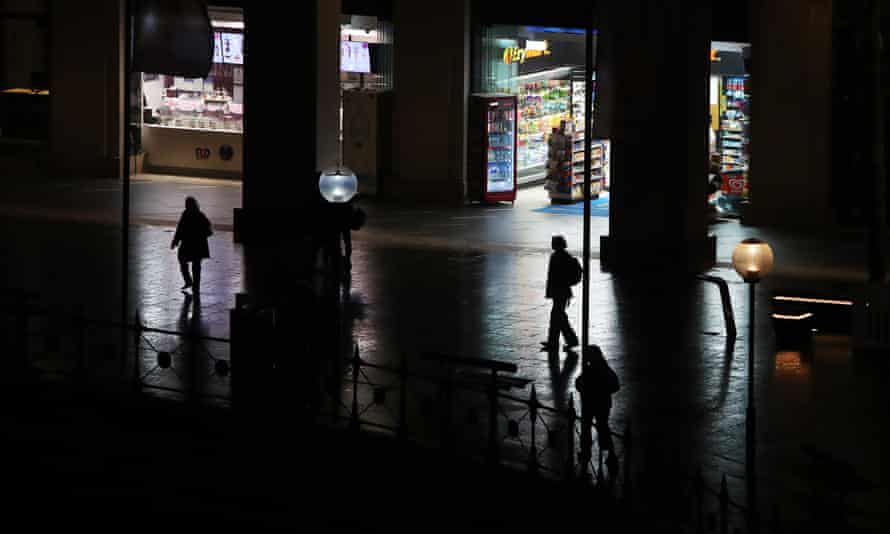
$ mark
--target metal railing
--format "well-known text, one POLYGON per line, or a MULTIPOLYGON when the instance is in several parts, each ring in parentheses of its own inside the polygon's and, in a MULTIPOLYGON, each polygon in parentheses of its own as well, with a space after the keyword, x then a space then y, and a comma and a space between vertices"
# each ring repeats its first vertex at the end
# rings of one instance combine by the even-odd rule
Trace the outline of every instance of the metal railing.
MULTIPOLYGON (((563 407, 549 406, 539 401, 536 385, 532 384, 526 397, 503 392, 530 382, 503 374, 517 371, 511 363, 427 354, 420 360, 444 363, 438 374, 411 367, 406 353, 401 354, 397 367, 364 361, 357 346, 350 357, 327 358, 308 405, 319 422, 358 431, 381 431, 400 440, 434 447, 444 453, 526 471, 533 475, 568 481, 582 481, 618 497, 630 507, 633 498, 634 442, 630 424, 626 422, 623 432, 608 431, 615 444, 611 451, 603 450, 594 424, 579 417, 572 394, 563 407), (485 369, 485 374, 460 373, 460 368, 485 369), (618 462, 612 468, 604 458, 613 453, 618 462), (585 431, 592 439, 581 439, 585 431), (591 442, 586 451, 583 442, 591 442)), ((113 381, 129 383, 137 391, 153 390, 176 393, 188 400, 231 400, 231 339, 148 327, 137 316, 132 324, 88 318, 81 308, 69 314, 38 307, 38 295, 32 292, 0 290, 0 298, 12 305, 3 307, 11 321, 0 321, 0 348, 5 347, 15 370, 88 382, 103 377, 113 381), (108 341, 119 338, 109 334, 124 328, 132 334, 130 346, 121 349, 108 341)), ((692 513, 678 522, 695 532, 743 532, 733 525, 733 510, 744 518, 745 506, 731 500, 724 473, 719 491, 707 487, 700 471, 688 479, 692 513)), ((778 511, 774 506, 763 530, 782 532, 778 511)))
POLYGON ((563 408, 548 406, 539 401, 536 387, 532 384, 527 397, 507 394, 502 391, 523 382, 500 374, 516 369, 513 365, 502 362, 456 358, 439 373, 425 372, 409 367, 407 355, 402 354, 398 366, 375 364, 362 359, 356 346, 352 356, 333 363, 322 381, 320 400, 315 411, 319 419, 355 431, 366 429, 383 432, 396 438, 424 444, 434 444, 450 455, 460 455, 491 464, 509 466, 554 479, 585 480, 620 492, 625 498, 631 490, 633 440, 629 423, 621 433, 608 430, 616 443, 612 451, 601 450, 599 436, 591 440, 591 450, 581 450, 582 433, 596 434, 595 425, 579 416, 572 395, 563 408), (455 372, 460 367, 485 368, 488 372, 482 376, 455 372), (607 454, 615 454, 616 461, 610 469, 607 454))
POLYGON ((145 326, 137 315, 133 324, 125 324, 115 321, 92 318, 86 315, 82 306, 68 312, 40 307, 37 293, 17 290, 0 290, 0 298, 9 305, 4 307, 8 321, 0 321, 0 347, 4 348, 12 367, 7 379, 15 380, 28 375, 69 379, 79 383, 105 383, 124 384, 138 391, 153 390, 177 393, 189 400, 230 400, 228 382, 231 372, 229 340, 203 335, 195 331, 182 332, 145 326), (123 330, 132 332, 131 342, 125 347, 115 343, 118 337, 111 334, 123 330))

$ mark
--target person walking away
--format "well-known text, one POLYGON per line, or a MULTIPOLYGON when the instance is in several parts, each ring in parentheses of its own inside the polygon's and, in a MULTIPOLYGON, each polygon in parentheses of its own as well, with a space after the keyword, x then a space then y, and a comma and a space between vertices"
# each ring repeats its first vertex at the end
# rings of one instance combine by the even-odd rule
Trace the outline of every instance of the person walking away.
POLYGON ((210 257, 209 252, 208 238, 212 235, 211 223, 200 209, 197 200, 188 196, 185 200, 185 208, 179 220, 171 245, 171 250, 179 247, 177 254, 182 276, 184 281, 183 290, 192 287, 195 294, 200 293, 201 265, 202 260, 210 257), (189 271, 189 262, 191 266, 191 275, 189 271))
POLYGON ((565 350, 569 350, 578 346, 578 337, 570 325, 566 311, 572 296, 571 286, 580 282, 583 272, 579 262, 566 251, 567 245, 563 236, 553 236, 551 246, 554 251, 550 258, 546 286, 546 298, 552 299, 552 305, 547 342, 542 342, 542 349, 551 352, 558 351, 560 333, 566 343, 565 350))
POLYGON ((582 372, 576 380, 575 386, 581 398, 581 415, 582 423, 581 446, 582 459, 590 461, 592 444, 591 429, 595 424, 600 453, 608 453, 606 462, 611 478, 617 474, 618 464, 614 451, 614 446, 609 425, 609 419, 612 406, 612 395, 618 391, 620 386, 617 375, 605 359, 599 346, 590 344, 583 352, 582 372))

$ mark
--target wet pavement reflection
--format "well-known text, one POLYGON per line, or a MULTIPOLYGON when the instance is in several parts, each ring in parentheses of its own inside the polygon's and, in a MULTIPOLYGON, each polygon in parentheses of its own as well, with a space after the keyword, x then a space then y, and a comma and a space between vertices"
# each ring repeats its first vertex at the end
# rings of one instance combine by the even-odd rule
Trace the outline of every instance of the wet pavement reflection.
MULTIPOLYGON (((677 489, 678 480, 700 468, 713 489, 725 472, 733 500, 744 502, 745 410, 747 403, 747 287, 725 266, 709 273, 727 279, 740 336, 729 345, 717 288, 696 280, 621 278, 597 271, 590 274, 591 342, 598 344, 622 383, 612 409, 612 428, 619 430, 632 423, 639 449, 637 473, 654 473, 643 490, 664 494, 677 489)), ((543 294, 549 252, 543 247, 503 247, 484 242, 461 250, 381 238, 379 232, 366 238, 355 233, 352 282, 345 301, 344 351, 356 346, 368 362, 397 366, 403 353, 417 369, 431 366, 420 357, 427 351, 500 360, 518 365, 517 376, 531 380, 529 385, 509 393, 525 398, 534 384, 540 402, 556 408, 567 408, 581 364, 577 353, 541 353, 551 306, 543 294)), ((755 400, 759 408, 758 464, 763 502, 779 502, 790 516, 803 514, 818 483, 812 469, 806 468, 800 446, 810 443, 839 457, 882 487, 853 497, 865 524, 889 524, 886 515, 888 468, 882 454, 890 444, 886 358, 851 357, 848 338, 819 335, 812 355, 776 348, 769 316, 771 292, 781 286, 767 282, 758 288, 755 400)), ((6 219, 0 256, 8 285, 40 289, 44 304, 68 310, 82 306, 89 317, 119 319, 119 230, 83 221, 67 225, 6 219)), ((233 242, 231 233, 219 229, 210 240, 211 259, 205 262, 200 300, 182 291, 175 254, 169 250, 172 226, 143 224, 131 230, 129 313, 151 327, 227 339, 230 333, 229 312, 234 306, 236 293, 246 290, 244 250, 233 242)), ((155 351, 144 350, 140 371, 152 385, 188 390, 199 375, 204 392, 225 397, 230 389, 229 377, 216 372, 216 360, 228 360, 228 346, 221 342, 196 348, 178 336, 146 334, 155 351), (172 355, 169 366, 158 366, 157 349, 172 355), (198 369, 189 356, 195 350, 207 351, 198 369)), ((574 328, 580 328, 580 299, 575 298, 567 310, 574 328)), ((411 415, 422 419, 422 408, 411 415)))

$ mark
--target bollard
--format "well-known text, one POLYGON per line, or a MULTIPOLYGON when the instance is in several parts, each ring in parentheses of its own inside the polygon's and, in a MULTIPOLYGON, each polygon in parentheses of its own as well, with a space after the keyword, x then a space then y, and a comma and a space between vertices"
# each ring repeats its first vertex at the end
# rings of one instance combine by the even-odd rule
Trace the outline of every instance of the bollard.
POLYGON ((16 316, 16 351, 19 351, 18 360, 20 368, 19 371, 23 373, 27 371, 29 367, 29 348, 28 327, 30 319, 30 313, 28 300, 26 295, 22 295, 18 303, 18 313, 16 316))
POLYGON ((534 474, 538 474, 539 470, 538 457, 538 453, 536 445, 536 424, 538 416, 538 404, 535 385, 532 385, 529 401, 528 400, 531 429, 531 442, 528 461, 528 471, 534 474))
POLYGON ((354 355, 352 359, 352 386, 353 390, 352 395, 352 407, 350 417, 350 429, 356 433, 360 428, 360 422, 358 398, 358 383, 360 371, 360 362, 361 364, 358 345, 356 345, 354 351, 354 355))
POLYGON ((781 523, 779 509, 777 505, 773 503, 771 513, 771 529, 770 527, 771 534, 779 534, 781 531, 781 523))
POLYGON ((488 387, 489 409, 489 461, 493 464, 498 464, 500 460, 499 442, 497 430, 498 429, 497 394, 497 373, 493 368, 490 377, 490 381, 488 387))
POLYGON ((407 438, 407 379, 408 375, 407 366, 407 354, 402 352, 400 360, 399 374, 400 382, 399 424, 397 432, 397 437, 404 442, 407 438))
POLYGON ((727 482, 725 472, 722 477, 720 493, 719 497, 720 503, 720 534, 728 534, 728 507, 729 499, 727 482))
POLYGON ((86 380, 87 357, 86 352, 86 321, 84 307, 80 305, 75 317, 77 361, 76 380, 83 382, 86 380))
POLYGON ((569 405, 567 415, 568 422, 567 429, 567 446, 566 471, 566 480, 574 480, 575 470, 574 462, 575 454, 575 435, 574 431, 575 427, 575 423, 577 416, 574 404, 574 399, 573 394, 570 394, 569 401, 569 405))
POLYGON ((200 342, 198 334, 194 328, 190 327, 185 337, 188 348, 188 355, 190 363, 191 384, 189 398, 190 402, 199 402, 201 395, 202 379, 202 375, 200 363, 200 352, 198 348, 200 342))
MULTIPOLYGON (((140 344, 143 328, 138 311, 135 313, 134 328, 134 351, 133 374, 132 386, 137 393, 141 391, 141 367, 140 344)), ((123 347, 124 353, 126 355, 126 347, 123 347)))
POLYGON ((632 435, 632 430, 630 422, 628 421, 625 426, 624 443, 625 448, 624 461, 624 481, 623 494, 626 505, 629 507, 632 501, 632 478, 631 478, 633 442, 632 435))
POLYGON ((693 482, 695 497, 697 528, 696 530, 697 534, 704 534, 703 508, 704 504, 703 501, 703 483, 701 469, 699 468, 694 476, 693 482))

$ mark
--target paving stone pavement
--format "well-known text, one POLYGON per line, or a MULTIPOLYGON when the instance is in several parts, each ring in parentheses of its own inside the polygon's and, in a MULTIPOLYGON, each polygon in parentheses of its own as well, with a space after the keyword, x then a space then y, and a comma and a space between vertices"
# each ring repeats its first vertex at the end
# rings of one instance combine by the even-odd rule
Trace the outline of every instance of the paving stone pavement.
MULTIPOLYGON (((428 350, 505 360, 518 365, 518 375, 532 379, 541 402, 557 407, 566 405, 578 372, 578 360, 562 352, 557 361, 538 351, 550 312, 542 293, 548 255, 539 242, 548 243, 552 226, 535 230, 534 220, 524 222, 514 241, 506 241, 504 225, 475 236, 477 222, 437 236, 421 221, 410 230, 396 231, 385 221, 356 233, 349 307, 354 313, 347 335, 369 362, 396 365, 402 352, 421 365, 419 355, 428 350)), ((710 273, 728 280, 739 331, 735 344, 727 349, 720 299, 715 287, 691 280, 623 279, 598 271, 591 273, 591 341, 600 345, 622 382, 613 411, 613 427, 619 431, 629 421, 641 446, 637 470, 674 474, 663 484, 678 491, 679 477, 701 467, 711 488, 726 472, 732 498, 744 503, 744 440, 747 397, 747 288, 727 266, 724 249, 722 265, 710 273)), ((889 525, 885 507, 889 475, 881 453, 889 444, 886 360, 851 357, 846 339, 820 335, 812 358, 789 352, 776 353, 768 315, 770 294, 795 273, 815 278, 826 270, 845 282, 861 277, 853 241, 828 257, 804 241, 795 266, 758 289, 755 400, 759 408, 759 468, 763 503, 778 502, 788 518, 804 515, 814 473, 806 468, 799 447, 810 442, 841 457, 882 487, 853 500, 864 526, 889 525), (808 254, 820 260, 808 264, 808 254)), ((5 211, 0 256, 8 286, 39 289, 45 304, 70 310, 82 307, 91 318, 119 319, 120 230, 107 217, 76 206, 63 209, 64 202, 53 196, 60 210, 36 217, 40 210, 26 203, 5 211)), ((243 250, 221 223, 211 241, 212 259, 206 263, 200 303, 183 295, 175 255, 169 248, 176 203, 149 216, 134 200, 139 220, 131 229, 129 316, 137 312, 149 327, 178 330, 195 325, 204 336, 227 337, 235 293, 245 289, 243 250)), ((400 224, 429 210, 406 210, 388 215, 400 224)), ((179 343, 168 335, 152 341, 175 353, 179 343)), ((575 327, 579 326, 580 301, 575 298, 568 312, 575 327)), ((724 236, 743 235, 748 230, 724 222, 724 236)), ((780 244, 796 242, 793 237, 773 231, 780 244)), ((181 198, 181 184, 175 182, 167 197, 181 198)), ((211 384, 214 392, 225 395, 227 381, 211 384)), ((148 374, 156 365, 145 359, 141 371, 148 374)), ((219 357, 226 358, 223 346, 213 349, 219 357)), ((188 364, 181 356, 174 368, 188 364)), ((580 217, 571 224, 580 229, 580 217)))

